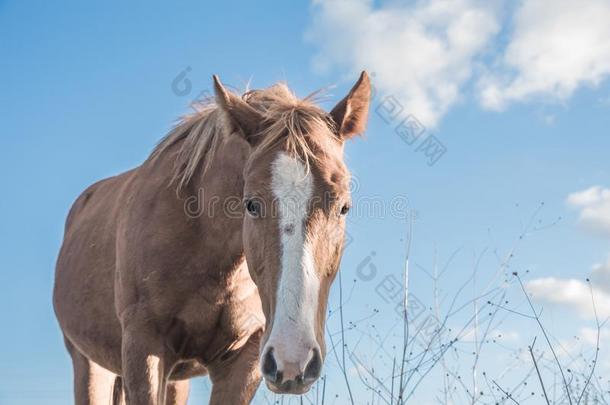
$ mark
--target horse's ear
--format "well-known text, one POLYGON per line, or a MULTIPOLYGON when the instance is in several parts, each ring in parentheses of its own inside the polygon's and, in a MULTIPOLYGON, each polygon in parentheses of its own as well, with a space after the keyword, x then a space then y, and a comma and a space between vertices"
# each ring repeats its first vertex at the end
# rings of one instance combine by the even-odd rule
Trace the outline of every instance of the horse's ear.
POLYGON ((330 114, 337 126, 339 136, 343 139, 351 138, 365 131, 368 117, 368 113, 371 94, 371 86, 367 72, 363 71, 358 80, 346 97, 337 104, 332 110, 330 114))
POLYGON ((227 115, 231 122, 243 135, 249 143, 254 144, 254 140, 263 119, 262 115, 248 104, 239 96, 225 89, 217 75, 213 75, 214 88, 216 101, 218 105, 227 115))

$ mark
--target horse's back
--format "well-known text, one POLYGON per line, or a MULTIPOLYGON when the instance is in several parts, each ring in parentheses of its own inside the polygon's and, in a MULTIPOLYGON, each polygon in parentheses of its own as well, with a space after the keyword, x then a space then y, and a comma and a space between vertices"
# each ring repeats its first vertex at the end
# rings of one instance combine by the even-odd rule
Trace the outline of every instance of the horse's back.
POLYGON ((99 181, 88 188, 77 198, 68 215, 62 247, 57 261, 54 294, 54 306, 59 323, 66 338, 86 356, 114 372, 118 372, 120 367, 121 329, 116 313, 114 300, 115 252, 117 223, 121 214, 122 201, 129 192, 129 183, 137 168, 119 175, 99 181))

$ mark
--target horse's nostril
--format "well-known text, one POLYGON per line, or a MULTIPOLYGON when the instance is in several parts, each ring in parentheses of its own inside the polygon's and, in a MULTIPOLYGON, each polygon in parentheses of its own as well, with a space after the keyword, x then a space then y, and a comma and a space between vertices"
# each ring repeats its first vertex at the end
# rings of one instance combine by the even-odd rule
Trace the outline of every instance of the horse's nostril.
POLYGON ((263 374, 265 375, 267 379, 271 380, 271 381, 276 383, 278 375, 277 364, 273 355, 273 348, 270 348, 264 357, 262 369, 263 374))
POLYGON ((296 384, 298 385, 302 385, 304 380, 304 376, 303 374, 299 374, 295 379, 296 384))
POLYGON ((321 372, 322 364, 322 360, 318 349, 313 349, 313 355, 311 359, 307 365, 305 370, 304 375, 305 380, 314 380, 318 378, 321 372))

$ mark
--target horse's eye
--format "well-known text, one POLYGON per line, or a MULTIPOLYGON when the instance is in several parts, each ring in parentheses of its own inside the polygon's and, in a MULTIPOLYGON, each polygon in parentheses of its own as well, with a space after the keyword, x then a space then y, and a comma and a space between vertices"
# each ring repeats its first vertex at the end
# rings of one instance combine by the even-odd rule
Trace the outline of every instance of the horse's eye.
POLYGON ((350 208, 351 208, 349 204, 346 204, 342 206, 340 213, 341 215, 345 215, 349 212, 350 208))
POLYGON ((254 199, 249 199, 245 202, 245 206, 247 211, 251 216, 255 217, 259 217, 261 212, 261 202, 254 199))

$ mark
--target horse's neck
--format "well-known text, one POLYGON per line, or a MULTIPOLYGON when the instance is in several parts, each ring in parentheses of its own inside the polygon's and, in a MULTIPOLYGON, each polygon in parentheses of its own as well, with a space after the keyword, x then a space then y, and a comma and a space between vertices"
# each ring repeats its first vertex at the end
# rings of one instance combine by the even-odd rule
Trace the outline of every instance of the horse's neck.
POLYGON ((169 241, 175 241, 184 249, 190 249, 189 254, 193 263, 202 262, 204 268, 214 268, 223 273, 234 268, 243 257, 242 229, 243 221, 242 203, 244 183, 243 176, 244 167, 250 153, 250 147, 244 139, 236 134, 225 135, 215 134, 218 138, 214 140, 212 150, 208 151, 198 162, 192 162, 196 168, 185 185, 176 191, 180 178, 172 184, 171 179, 175 176, 176 160, 185 145, 183 139, 170 145, 155 159, 150 159, 138 169, 140 196, 144 196, 142 205, 150 204, 151 199, 155 201, 154 207, 161 212, 154 224, 170 234, 169 241))
MULTIPOLYGON (((195 185, 201 190, 210 198, 220 199, 221 203, 224 203, 242 198, 244 185, 243 173, 245 164, 250 152, 250 148, 247 143, 238 136, 234 134, 223 138, 213 154, 207 157, 210 161, 208 162, 208 166, 204 174, 196 177, 200 182, 194 181, 195 185)), ((206 163, 201 163, 202 168, 206 163)), ((222 212, 217 213, 220 217, 222 212)))
POLYGON ((248 144, 237 135, 230 135, 221 140, 213 155, 208 156, 210 160, 209 165, 203 175, 193 177, 198 180, 193 181, 194 189, 191 189, 191 193, 195 193, 203 211, 200 219, 203 228, 207 235, 211 235, 212 240, 206 241, 216 247, 217 243, 222 243, 221 250, 231 256, 239 256, 243 254, 242 237, 242 228, 243 220, 242 203, 244 183, 243 176, 244 167, 250 151, 248 144))

